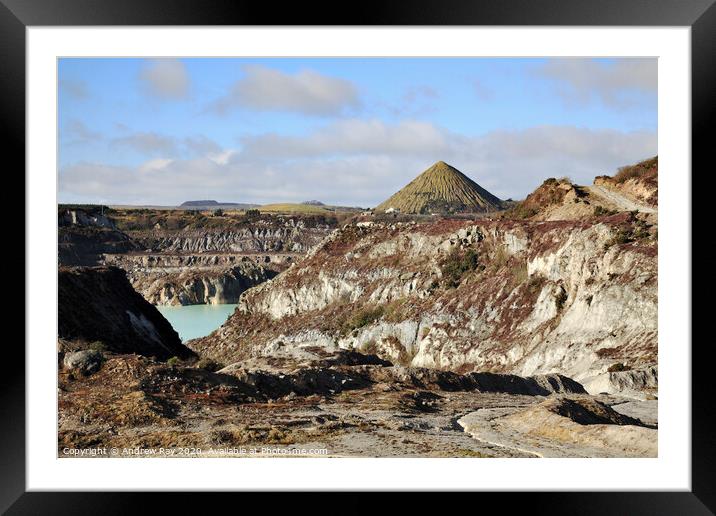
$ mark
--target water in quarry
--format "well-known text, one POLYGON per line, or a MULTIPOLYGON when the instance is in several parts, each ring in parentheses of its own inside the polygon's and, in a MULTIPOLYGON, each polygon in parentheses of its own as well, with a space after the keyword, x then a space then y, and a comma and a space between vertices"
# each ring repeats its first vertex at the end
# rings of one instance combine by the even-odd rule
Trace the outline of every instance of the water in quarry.
POLYGON ((222 304, 214 305, 203 304, 199 305, 173 306, 156 306, 160 312, 170 323, 177 332, 183 342, 192 339, 205 336, 221 326, 234 311, 238 304, 222 304))

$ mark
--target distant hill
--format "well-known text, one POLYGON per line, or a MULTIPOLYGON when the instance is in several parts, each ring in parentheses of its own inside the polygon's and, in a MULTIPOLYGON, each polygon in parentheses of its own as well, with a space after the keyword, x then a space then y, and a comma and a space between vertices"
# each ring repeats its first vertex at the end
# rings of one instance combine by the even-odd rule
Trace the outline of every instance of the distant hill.
POLYGON ((219 202, 215 200, 193 200, 184 202, 179 206, 184 208, 211 209, 225 208, 244 209, 256 208, 259 205, 246 203, 224 202, 219 202))
POLYGON ((422 214, 431 213, 484 212, 500 210, 502 206, 502 201, 461 172, 443 161, 439 161, 426 170, 398 192, 375 208, 379 212, 393 209, 402 213, 422 214))
MULTIPOLYGON (((188 201, 184 202, 179 206, 216 206, 220 204, 215 200, 196 200, 194 201, 188 201)), ((232 203, 224 203, 227 204, 234 204, 232 203)))
POLYGON ((326 205, 322 202, 317 200, 312 200, 308 201, 305 201, 301 204, 312 206, 324 206, 326 205))

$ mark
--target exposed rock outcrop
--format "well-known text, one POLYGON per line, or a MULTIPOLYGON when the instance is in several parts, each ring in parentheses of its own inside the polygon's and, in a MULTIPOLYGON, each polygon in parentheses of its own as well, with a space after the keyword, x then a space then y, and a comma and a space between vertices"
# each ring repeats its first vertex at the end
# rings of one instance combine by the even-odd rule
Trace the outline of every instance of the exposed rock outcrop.
POLYGON ((484 393, 504 393, 537 396, 545 396, 557 393, 587 394, 582 385, 567 377, 555 374, 524 377, 513 375, 475 372, 462 375, 450 371, 396 366, 376 356, 335 348, 305 347, 300 349, 235 363, 221 369, 220 373, 234 376, 264 392, 273 392, 276 397, 284 396, 292 392, 299 395, 319 394, 330 394, 346 390, 363 388, 372 384, 388 385, 392 388, 441 390, 450 392, 469 391, 484 393))
POLYGON ((304 253, 321 241, 333 229, 326 225, 307 227, 301 220, 289 219, 281 223, 263 224, 259 222, 246 226, 232 226, 216 228, 203 228, 199 230, 190 227, 179 230, 158 229, 146 230, 131 230, 127 233, 143 248, 155 252, 188 254, 207 253, 304 253))
POLYGON ((232 304, 237 303, 242 293, 248 289, 273 277, 278 273, 253 262, 248 261, 227 269, 219 268, 205 269, 190 267, 178 272, 168 271, 158 268, 131 271, 129 275, 134 288, 150 302, 155 305, 232 304))
POLYGON ((227 269, 248 262, 258 264, 276 271, 281 271, 302 256, 298 254, 280 253, 232 254, 218 253, 183 254, 179 253, 146 253, 112 254, 108 253, 103 256, 102 261, 103 265, 119 267, 127 271, 130 277, 143 272, 148 273, 155 269, 159 269, 172 272, 180 272, 188 268, 196 269, 209 268, 222 268, 227 269))
POLYGON ((296 259, 296 255, 276 254, 253 255, 215 254, 208 253, 191 255, 175 254, 106 254, 103 259, 104 264, 116 266, 125 270, 133 287, 154 305, 177 305, 237 303, 241 294, 247 289, 274 277, 279 271, 284 270, 296 259))
POLYGON ((439 163, 398 198, 419 215, 334 213, 268 216, 256 210, 241 212, 138 209, 117 210, 108 218, 103 207, 59 212, 61 258, 80 263, 104 262, 122 267, 59 268, 58 410, 58 456, 68 456, 68 450, 91 453, 110 448, 180 456, 234 456, 235 450, 250 448, 268 456, 310 450, 325 456, 564 457, 653 457, 657 455, 658 402, 657 335, 657 209, 632 198, 630 181, 649 185, 656 173, 649 166, 620 172, 620 176, 591 187, 579 187, 566 180, 551 180, 505 217, 464 214, 441 219, 433 211, 488 211, 515 206, 513 201, 491 205, 489 195, 446 164, 439 163), (208 336, 182 345, 176 332, 147 299, 156 304, 240 303, 225 324, 208 336), (333 231, 339 220, 352 221, 333 231))
POLYGON ((98 340, 107 351, 122 353, 133 353, 165 359, 172 357, 192 357, 193 352, 181 344, 178 334, 157 310, 132 288, 124 272, 120 269, 112 267, 80 268, 62 268, 58 271, 58 331, 60 339, 66 339, 76 345, 89 345, 98 340))
POLYGON ((210 336, 190 342, 189 347, 226 363, 274 353, 279 347, 334 346, 371 352, 398 364, 463 372, 485 371, 525 376, 558 372, 578 380, 602 374, 615 363, 626 363, 633 368, 655 365, 657 354, 657 246, 651 235, 636 230, 637 220, 629 213, 593 221, 547 222, 482 221, 476 222, 449 220, 425 224, 397 224, 349 225, 330 236, 303 261, 274 279, 243 294, 238 312, 210 336))
POLYGON ((67 266, 91 266, 100 264, 103 253, 124 253, 136 250, 137 246, 126 234, 118 230, 110 218, 104 215, 102 207, 91 208, 62 207, 58 208, 58 256, 60 265, 67 266))
POLYGON ((567 178, 560 179, 548 178, 539 187, 522 201, 517 203, 503 214, 503 218, 516 219, 547 220, 574 220, 593 216, 595 207, 600 204, 593 204, 593 199, 589 198, 588 191, 583 187, 574 184, 567 178))
POLYGON ((484 409, 466 415, 458 420, 460 425, 477 440, 500 447, 532 454, 539 457, 656 457, 658 448, 657 430, 634 418, 621 414, 600 401, 584 397, 569 397, 559 396, 547 399, 524 410, 502 409, 484 409))
POLYGON ((329 234, 336 219, 325 215, 287 216, 262 215, 255 213, 209 216, 200 213, 178 212, 170 210, 126 210, 115 212, 117 226, 126 231, 132 247, 129 253, 127 249, 109 250, 101 256, 101 264, 120 267, 126 271, 133 286, 153 304, 212 304, 235 303, 244 290, 272 277, 289 266, 329 234))
POLYGON ((645 399, 658 393, 658 366, 651 366, 645 368, 635 369, 624 371, 608 371, 590 378, 585 378, 584 383, 589 392, 596 393, 621 393, 619 394, 645 399))

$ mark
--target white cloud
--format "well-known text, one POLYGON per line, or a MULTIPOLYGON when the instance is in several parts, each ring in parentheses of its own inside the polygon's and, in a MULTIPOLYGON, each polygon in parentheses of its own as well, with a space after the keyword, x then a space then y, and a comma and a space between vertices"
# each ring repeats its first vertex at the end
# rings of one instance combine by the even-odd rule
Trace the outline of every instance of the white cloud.
POLYGON ((645 99, 655 99, 658 83, 658 63, 656 58, 622 58, 608 62, 591 59, 555 58, 547 61, 534 71, 538 76, 555 81, 558 86, 557 91, 568 103, 587 103, 597 98, 610 107, 624 108, 643 103, 645 99))
POLYGON ((439 92, 430 86, 424 85, 420 85, 407 88, 397 102, 390 102, 380 101, 375 104, 378 109, 383 109, 392 115, 397 117, 410 118, 430 113, 435 111, 435 100, 440 97, 439 92))
POLYGON ((224 149, 219 144, 203 135, 178 138, 167 136, 152 132, 137 132, 109 140, 110 147, 117 149, 127 149, 146 156, 158 156, 162 157, 149 162, 159 163, 165 160, 169 161, 180 158, 206 157, 220 164, 226 164, 236 151, 232 149, 224 149), (172 159, 166 158, 171 155, 172 159))
POLYGON ((226 149, 228 150, 223 150, 219 152, 211 153, 207 154, 207 157, 211 160, 220 165, 224 165, 228 164, 230 159, 237 154, 236 150, 230 149, 226 149))
POLYGON ((184 138, 183 143, 188 150, 197 154, 219 153, 222 150, 218 143, 217 143, 203 135, 184 138))
POLYGON ((121 148, 126 148, 145 155, 155 155, 159 154, 170 155, 176 151, 176 146, 173 138, 150 132, 140 132, 121 137, 115 138, 110 142, 111 146, 121 148))
POLYGON ((212 104, 210 109, 221 114, 233 108, 240 107, 261 111, 284 111, 323 116, 341 114, 347 110, 360 108, 360 102, 356 87, 349 81, 340 78, 323 75, 311 70, 304 70, 291 74, 262 66, 254 65, 244 67, 245 76, 234 84, 230 92, 212 104))
POLYGON ((158 97, 168 99, 182 99, 188 96, 190 88, 190 79, 184 63, 177 59, 162 58, 160 59, 152 59, 147 62, 140 72, 139 77, 147 91, 151 94, 158 97))
POLYGON ((175 160, 167 158, 156 158, 143 163, 139 167, 139 171, 144 172, 148 172, 161 170, 165 168, 171 164, 175 160))
POLYGON ((400 155, 422 155, 438 153, 447 147, 446 137, 448 133, 440 130, 430 123, 415 121, 405 121, 395 125, 389 125, 377 120, 367 120, 352 119, 339 121, 304 137, 283 136, 271 133, 258 136, 246 137, 241 140, 244 147, 243 155, 250 158, 287 158, 377 154, 400 155))
POLYGON ((596 130, 566 126, 546 126, 514 131, 496 131, 470 138, 423 122, 405 122, 391 126, 378 121, 346 120, 337 122, 304 137, 269 135, 244 139, 240 151, 225 150, 190 159, 155 160, 151 173, 134 168, 82 163, 63 168, 60 173, 60 197, 65 202, 94 199, 98 202, 157 204, 174 204, 205 195, 227 201, 261 203, 315 199, 330 203, 372 206, 385 199, 437 160, 446 160, 501 198, 522 198, 548 177, 570 176, 577 183, 590 184, 596 175, 614 173, 618 167, 657 154, 657 133, 649 131, 596 130))

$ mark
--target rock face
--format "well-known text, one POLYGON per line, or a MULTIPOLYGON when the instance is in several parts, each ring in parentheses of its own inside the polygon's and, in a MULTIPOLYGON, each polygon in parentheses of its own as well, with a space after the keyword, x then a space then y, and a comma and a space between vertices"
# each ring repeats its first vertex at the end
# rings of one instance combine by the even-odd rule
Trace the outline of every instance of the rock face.
POLYGON ((145 249, 150 249, 155 252, 188 254, 211 253, 304 253, 323 239, 331 230, 329 226, 306 227, 303 221, 292 219, 270 225, 264 225, 257 223, 248 227, 230 227, 214 229, 209 228, 198 230, 190 228, 179 230, 158 229, 149 231, 129 231, 128 233, 136 243, 145 249))
POLYGON ((89 207, 85 208, 71 207, 67 207, 58 209, 58 224, 60 227, 77 226, 86 226, 99 227, 116 230, 114 223, 105 215, 103 207, 89 207))
POLYGON ((622 371, 605 372, 590 378, 585 378, 584 383, 590 392, 597 393, 614 393, 627 394, 635 398, 647 399, 651 396, 655 396, 658 392, 658 366, 651 366, 644 368, 622 371))
POLYGON ((94 209, 86 208, 59 208, 58 213, 58 254, 60 264, 70 266, 90 266, 100 264, 103 253, 125 253, 138 249, 127 235, 117 229, 112 221, 102 213, 99 207, 94 209))
POLYGON ((150 272, 155 269, 176 272, 190 268, 195 270, 205 268, 220 268, 227 269, 241 265, 246 262, 251 262, 278 271, 286 269, 292 262, 301 257, 301 255, 284 253, 269 253, 241 255, 242 254, 209 253, 187 254, 134 253, 130 254, 105 254, 103 258, 103 265, 119 267, 127 271, 130 277, 141 272, 150 272))
POLYGON ((129 274, 133 287, 151 303, 155 305, 173 305, 218 304, 237 303, 242 293, 248 289, 273 277, 278 273, 248 260, 232 268, 198 269, 191 267, 175 272, 168 272, 164 269, 154 269, 132 270, 129 274))
POLYGON ((58 332, 60 338, 89 344, 99 340, 107 350, 120 353, 135 353, 164 360, 174 356, 185 358, 193 356, 192 352, 182 344, 177 333, 158 311, 133 289, 122 270, 114 267, 79 268, 62 268, 58 271, 58 332))
POLYGON ((255 214, 215 216, 206 216, 199 213, 175 212, 168 210, 140 210, 136 213, 116 211, 117 225, 125 230, 133 251, 104 252, 99 263, 103 265, 116 266, 125 270, 133 286, 153 304, 172 305, 236 303, 244 290, 269 279, 286 268, 329 234, 335 221, 330 215, 278 216, 255 214))
POLYGON ((271 281, 245 292, 236 313, 209 337, 189 342, 191 348, 226 363, 275 353, 280 349, 314 345, 331 346, 374 353, 396 364, 461 372, 484 371, 522 375, 561 373, 578 381, 603 374, 617 362, 635 369, 652 366, 657 363, 657 246, 654 238, 642 230, 633 215, 627 213, 590 221, 531 222, 446 220, 432 223, 349 225, 335 232, 303 260, 271 281))
POLYGON ((282 254, 249 255, 217 254, 206 253, 189 255, 179 254, 108 254, 104 255, 104 264, 116 266, 125 270, 133 287, 154 305, 180 305, 237 303, 240 296, 245 290, 266 281, 288 267, 298 256, 282 254))
POLYGON ((546 180, 533 192, 522 201, 517 203, 503 214, 503 217, 513 219, 550 220, 575 220, 589 217, 594 215, 594 209, 597 205, 594 200, 590 198, 588 192, 585 188, 573 184, 566 178, 558 180, 551 178, 546 180))
POLYGON ((562 375, 540 375, 532 377, 521 377, 516 375, 472 372, 462 375, 450 371, 396 366, 374 355, 366 355, 350 350, 310 347, 302 348, 299 352, 279 353, 266 357, 250 359, 232 364, 222 369, 220 373, 234 376, 264 392, 272 392, 274 397, 285 396, 292 392, 299 395, 328 394, 353 389, 361 389, 373 384, 389 385, 394 389, 425 389, 451 392, 468 391, 483 393, 503 393, 519 395, 544 396, 559 393, 587 394, 582 385, 562 375))
POLYGON ((495 211, 501 209, 502 203, 498 198, 480 186, 471 179, 458 170, 444 162, 439 161, 425 171, 398 192, 375 208, 377 212, 397 211, 404 213, 421 214, 459 212, 478 212, 495 211))

